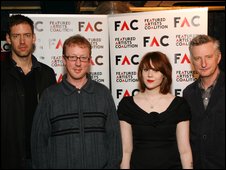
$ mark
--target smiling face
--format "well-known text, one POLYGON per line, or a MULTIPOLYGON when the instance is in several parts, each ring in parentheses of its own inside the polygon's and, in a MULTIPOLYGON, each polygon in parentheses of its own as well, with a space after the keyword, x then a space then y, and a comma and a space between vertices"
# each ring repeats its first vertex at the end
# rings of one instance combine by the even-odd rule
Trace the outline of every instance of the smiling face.
POLYGON ((36 40, 35 34, 32 33, 32 29, 30 25, 25 23, 20 23, 22 24, 18 24, 11 27, 10 33, 6 35, 6 41, 11 45, 12 51, 12 56, 13 58, 17 57, 21 58, 30 57, 34 49, 35 40, 36 40))
MULTIPOLYGON (((89 72, 90 68, 91 65, 90 60, 86 61, 80 61, 80 59, 78 59, 75 61, 70 61, 68 58, 64 57, 63 56, 63 61, 67 71, 67 79, 70 83, 74 84, 74 82, 78 82, 77 83, 81 82, 81 83, 86 81, 86 74, 89 72)), ((88 47, 75 44, 70 44, 72 45, 66 46, 65 55, 66 56, 73 56, 86 57, 90 58, 90 52, 88 47)))
POLYGON ((154 66, 153 67, 151 60, 150 63, 151 68, 145 68, 145 66, 142 72, 143 80, 145 85, 148 90, 152 90, 154 89, 158 91, 160 91, 160 87, 163 80, 164 75, 158 70, 156 70, 154 66))
POLYGON ((171 75, 172 73, 172 67, 166 55, 163 53, 159 51, 153 51, 155 52, 150 52, 144 55, 140 62, 138 69, 138 78, 140 87, 140 91, 143 92, 147 89, 151 89, 158 88, 160 92, 160 93, 167 94, 170 90, 172 79, 171 75))

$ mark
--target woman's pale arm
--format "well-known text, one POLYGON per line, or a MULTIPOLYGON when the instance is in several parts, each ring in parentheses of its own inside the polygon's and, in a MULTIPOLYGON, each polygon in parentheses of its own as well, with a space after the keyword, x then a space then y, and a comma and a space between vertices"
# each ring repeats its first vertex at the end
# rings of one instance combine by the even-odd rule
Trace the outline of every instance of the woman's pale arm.
POLYGON ((120 125, 122 138, 123 156, 122 161, 120 167, 122 169, 130 169, 130 163, 131 155, 133 147, 132 138, 132 129, 130 124, 124 121, 120 121, 120 125))
POLYGON ((180 155, 182 166, 183 169, 193 169, 193 161, 191 148, 190 144, 189 131, 189 121, 182 121, 177 124, 177 131, 176 129, 177 139, 178 147, 180 155))

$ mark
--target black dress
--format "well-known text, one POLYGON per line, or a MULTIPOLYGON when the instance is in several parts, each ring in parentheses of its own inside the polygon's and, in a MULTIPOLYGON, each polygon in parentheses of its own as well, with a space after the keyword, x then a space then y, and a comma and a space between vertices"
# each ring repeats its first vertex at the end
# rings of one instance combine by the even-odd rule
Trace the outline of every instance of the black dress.
POLYGON ((133 148, 130 165, 131 169, 181 169, 182 167, 176 139, 176 129, 177 123, 182 121, 189 120, 191 116, 189 107, 187 103, 184 98, 180 97, 175 97, 169 106, 164 112, 160 113, 154 112, 148 113, 141 109, 134 101, 132 96, 128 97, 124 97, 120 102, 118 107, 118 111, 119 119, 127 122, 132 125, 133 144, 133 148))

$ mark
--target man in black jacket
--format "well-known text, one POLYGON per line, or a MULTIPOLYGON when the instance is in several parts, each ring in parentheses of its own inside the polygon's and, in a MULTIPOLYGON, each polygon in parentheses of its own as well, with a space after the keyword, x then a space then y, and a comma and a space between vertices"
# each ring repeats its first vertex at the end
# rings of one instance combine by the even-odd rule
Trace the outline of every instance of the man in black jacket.
POLYGON ((34 25, 31 19, 22 15, 12 15, 9 20, 9 27, 6 36, 6 40, 11 46, 11 52, 10 56, 5 58, 5 60, 1 62, 1 169, 22 169, 31 168, 30 138, 33 116, 42 91, 49 86, 56 83, 55 73, 52 68, 42 63, 38 62, 36 58, 32 54, 34 50, 36 37, 34 33, 34 25))
POLYGON ((224 73, 220 70, 218 65, 221 59, 221 54, 219 41, 212 37, 205 35, 198 35, 190 42, 189 49, 191 56, 191 60, 193 64, 196 71, 198 72, 199 76, 198 80, 193 83, 187 87, 183 90, 183 95, 187 100, 191 108, 192 117, 191 122, 191 145, 193 154, 194 168, 197 169, 225 169, 225 77, 224 73))

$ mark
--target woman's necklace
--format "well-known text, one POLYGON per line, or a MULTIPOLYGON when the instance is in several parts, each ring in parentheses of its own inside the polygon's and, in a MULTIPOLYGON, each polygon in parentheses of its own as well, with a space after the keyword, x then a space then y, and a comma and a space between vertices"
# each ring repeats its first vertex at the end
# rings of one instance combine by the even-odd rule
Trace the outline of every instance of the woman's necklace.
MULTIPOLYGON (((154 109, 156 105, 155 106, 155 101, 154 104, 152 100, 151 102, 150 99, 146 96, 148 95, 144 95, 145 99, 147 102, 150 109, 154 109), (151 103, 152 101, 152 105, 151 103)), ((158 98, 159 99, 154 100, 158 102, 159 100, 162 96, 161 94, 158 98)))

